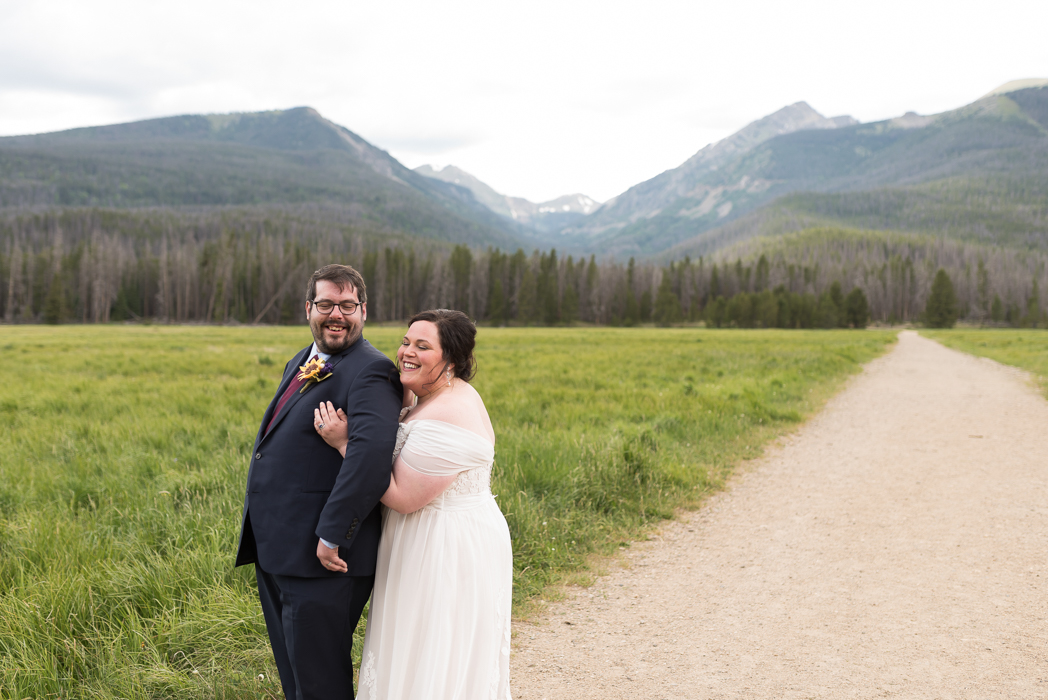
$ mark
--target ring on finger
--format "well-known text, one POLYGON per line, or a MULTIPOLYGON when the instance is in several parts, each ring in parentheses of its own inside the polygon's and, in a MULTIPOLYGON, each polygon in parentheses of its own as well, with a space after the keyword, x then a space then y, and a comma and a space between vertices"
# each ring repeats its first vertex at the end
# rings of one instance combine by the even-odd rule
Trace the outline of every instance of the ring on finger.
POLYGON ((319 429, 324 429, 325 425, 324 423, 319 423, 318 426, 319 429))

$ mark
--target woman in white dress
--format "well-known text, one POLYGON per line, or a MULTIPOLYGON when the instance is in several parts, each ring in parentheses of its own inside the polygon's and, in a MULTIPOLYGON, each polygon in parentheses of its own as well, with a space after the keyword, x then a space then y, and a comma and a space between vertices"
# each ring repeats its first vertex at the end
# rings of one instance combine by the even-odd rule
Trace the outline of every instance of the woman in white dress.
MULTIPOLYGON (((489 489, 495 438, 481 395, 468 383, 474 372, 475 327, 464 313, 442 309, 422 312, 412 318, 397 355, 406 396, 389 489, 383 497, 383 528, 362 656, 358 698, 366 700, 509 700, 510 619, 512 592, 512 550, 507 524, 489 489)), ((327 442, 345 454, 347 435, 344 422, 330 403, 318 408, 318 430, 327 442)))

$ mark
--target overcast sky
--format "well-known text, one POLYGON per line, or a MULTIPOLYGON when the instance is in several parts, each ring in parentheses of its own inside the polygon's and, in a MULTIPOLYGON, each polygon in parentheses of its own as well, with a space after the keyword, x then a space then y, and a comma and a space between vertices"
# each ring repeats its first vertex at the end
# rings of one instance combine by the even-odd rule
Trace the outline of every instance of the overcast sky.
POLYGON ((826 116, 848 114, 867 122, 912 111, 925 114, 958 108, 1012 78, 1048 77, 1048 3, 1043 0, 843 2, 839 0, 619 1, 498 2, 386 0, 333 2, 77 0, 0 0, 0 135, 34 133, 177 114, 252 111, 309 105, 411 166, 456 164, 504 193, 540 201, 579 191, 602 201, 681 162, 706 145, 783 106, 802 100, 826 116))

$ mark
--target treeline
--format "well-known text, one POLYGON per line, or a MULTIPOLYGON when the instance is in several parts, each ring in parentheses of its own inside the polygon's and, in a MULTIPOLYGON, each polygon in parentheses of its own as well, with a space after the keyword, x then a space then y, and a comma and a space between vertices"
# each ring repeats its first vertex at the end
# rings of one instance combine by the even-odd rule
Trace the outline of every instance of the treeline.
POLYGON ((797 279, 810 275, 828 282, 839 281, 845 290, 859 288, 868 297, 872 320, 890 324, 922 321, 937 271, 942 268, 950 279, 955 292, 958 318, 969 322, 1032 327, 1045 325, 1045 291, 1048 287, 1048 254, 1038 250, 993 246, 939 237, 907 235, 880 231, 863 231, 835 228, 816 228, 770 240, 754 239, 734 247, 723 254, 739 261, 756 260, 753 268, 767 266, 768 286, 794 289, 797 279))
POLYGON ((209 208, 192 211, 163 208, 134 210, 74 209, 0 217, 0 312, 5 322, 101 322, 148 319, 161 322, 266 323, 299 323, 306 280, 313 269, 333 260, 362 262, 365 252, 386 245, 398 250, 408 248, 427 258, 451 249, 444 244, 421 241, 365 224, 338 208, 309 205, 302 207, 209 208))
POLYGON ((483 323, 515 325, 602 324, 610 325, 669 324, 704 321, 713 326, 808 328, 862 326, 868 321, 903 323, 921 320, 936 271, 943 267, 954 283, 959 317, 972 321, 1018 325, 1042 325, 1048 255, 929 238, 824 229, 746 244, 724 255, 661 265, 537 251, 475 250, 395 236, 349 222, 231 210, 190 215, 168 211, 70 210, 0 218, 0 310, 6 323, 126 321, 301 324, 305 282, 313 269, 333 261, 358 266, 368 283, 370 321, 399 321, 424 308, 457 307, 483 323))

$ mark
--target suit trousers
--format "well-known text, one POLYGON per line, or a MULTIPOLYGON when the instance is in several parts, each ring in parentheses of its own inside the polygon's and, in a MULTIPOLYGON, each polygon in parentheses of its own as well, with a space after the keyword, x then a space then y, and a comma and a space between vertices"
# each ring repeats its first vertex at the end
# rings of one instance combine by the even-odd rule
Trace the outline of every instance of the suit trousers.
POLYGON ((341 576, 314 578, 293 577, 270 574, 256 564, 256 576, 262 609, 286 700, 352 700, 354 696, 351 654, 354 632, 373 587, 374 576, 341 576))

